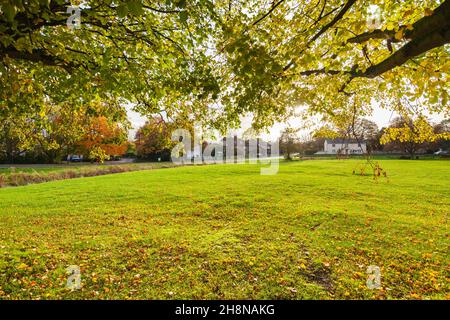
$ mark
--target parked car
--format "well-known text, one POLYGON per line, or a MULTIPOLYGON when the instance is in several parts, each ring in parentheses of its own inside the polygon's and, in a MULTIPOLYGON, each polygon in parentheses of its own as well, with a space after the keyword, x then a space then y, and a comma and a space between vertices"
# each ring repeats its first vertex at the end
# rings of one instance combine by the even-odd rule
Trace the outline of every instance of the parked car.
POLYGON ((448 151, 446 151, 441 149, 439 150, 435 152, 434 151, 434 155, 444 155, 448 154, 448 151))
POLYGON ((70 161, 73 162, 81 162, 82 160, 82 158, 81 157, 77 155, 73 155, 72 157, 71 155, 70 161))

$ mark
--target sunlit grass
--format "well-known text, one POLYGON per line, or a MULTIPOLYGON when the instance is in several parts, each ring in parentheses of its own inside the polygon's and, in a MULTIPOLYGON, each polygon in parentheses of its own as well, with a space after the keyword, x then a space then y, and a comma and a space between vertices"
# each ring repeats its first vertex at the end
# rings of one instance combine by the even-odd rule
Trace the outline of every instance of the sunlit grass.
POLYGON ((102 298, 180 299, 185 298, 213 299, 258 298, 280 299, 411 298, 445 298, 448 293, 448 233, 447 216, 450 211, 450 161, 380 161, 390 180, 383 178, 376 181, 369 176, 351 175, 360 160, 319 160, 281 163, 279 174, 272 176, 260 176, 258 165, 216 165, 133 172, 89 178, 74 179, 0 190, 0 298, 55 298, 59 299, 102 298), (65 270, 70 264, 81 267, 82 290, 72 292, 65 288, 67 277, 65 270), (366 285, 366 268, 370 265, 380 266, 382 274, 380 290, 369 290, 366 285))

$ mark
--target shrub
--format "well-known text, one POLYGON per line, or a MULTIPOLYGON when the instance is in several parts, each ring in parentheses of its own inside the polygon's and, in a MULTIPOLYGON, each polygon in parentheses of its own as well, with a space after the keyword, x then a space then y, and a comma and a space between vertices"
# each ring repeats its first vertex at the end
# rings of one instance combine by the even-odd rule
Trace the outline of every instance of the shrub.
POLYGON ((7 185, 7 179, 5 175, 4 174, 0 174, 0 188, 1 188, 7 185))
POLYGON ((32 173, 25 176, 24 175, 25 180, 29 183, 36 183, 45 182, 45 176, 41 175, 36 171, 34 169, 32 173))
POLYGON ((76 178, 81 176, 80 172, 72 170, 68 170, 63 172, 64 174, 65 179, 69 179, 76 178))
POLYGON ((29 179, 30 181, 29 177, 27 177, 28 174, 20 172, 16 173, 14 172, 9 175, 9 185, 14 186, 20 186, 28 184, 29 179))

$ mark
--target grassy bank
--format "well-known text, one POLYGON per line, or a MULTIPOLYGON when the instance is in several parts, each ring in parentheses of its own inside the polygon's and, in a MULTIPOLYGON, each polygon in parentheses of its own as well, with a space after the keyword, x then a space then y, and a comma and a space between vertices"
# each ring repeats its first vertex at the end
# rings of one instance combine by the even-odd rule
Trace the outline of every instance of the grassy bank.
POLYGON ((175 164, 168 162, 157 162, 155 163, 136 163, 115 165, 111 164, 106 165, 90 164, 86 164, 77 166, 71 165, 40 166, 30 167, 23 166, 18 168, 14 167, 4 168, 0 168, 0 188, 11 186, 21 186, 58 180, 63 180, 77 178, 98 176, 102 175, 136 171, 157 169, 166 168, 171 168, 176 166, 175 164))

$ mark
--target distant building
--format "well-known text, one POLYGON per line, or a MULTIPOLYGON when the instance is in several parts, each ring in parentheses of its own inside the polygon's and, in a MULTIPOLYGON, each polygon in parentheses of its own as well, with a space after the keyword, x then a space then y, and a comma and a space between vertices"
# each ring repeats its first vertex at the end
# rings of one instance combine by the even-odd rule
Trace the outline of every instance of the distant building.
POLYGON ((350 154, 348 155, 355 154, 363 154, 367 152, 367 145, 365 141, 360 141, 358 144, 358 141, 353 139, 325 139, 324 144, 324 148, 323 152, 318 152, 318 154, 350 154))

